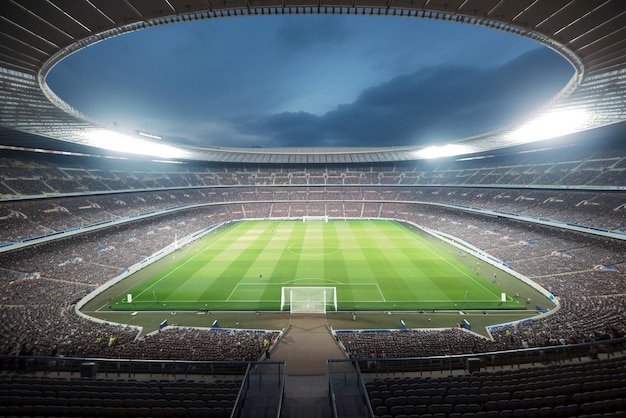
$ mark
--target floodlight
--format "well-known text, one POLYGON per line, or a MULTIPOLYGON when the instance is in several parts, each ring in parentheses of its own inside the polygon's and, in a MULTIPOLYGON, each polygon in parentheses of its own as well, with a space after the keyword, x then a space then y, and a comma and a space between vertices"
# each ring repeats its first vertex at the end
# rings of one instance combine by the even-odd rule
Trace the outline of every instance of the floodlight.
POLYGON ((416 151, 415 153, 417 157, 427 159, 432 159, 436 158, 453 156, 466 154, 472 151, 468 146, 457 144, 447 144, 440 146, 432 146, 416 151))
POLYGON ((128 153, 137 154, 162 158, 182 158, 186 155, 182 150, 166 144, 149 141, 133 136, 106 129, 99 128, 82 132, 84 138, 89 145, 114 151, 128 153))
POLYGON ((536 141, 558 137, 576 132, 586 127, 590 119, 591 114, 583 109, 571 109, 567 110, 560 110, 546 113, 531 119, 506 136, 509 140, 528 142, 529 140, 536 141))

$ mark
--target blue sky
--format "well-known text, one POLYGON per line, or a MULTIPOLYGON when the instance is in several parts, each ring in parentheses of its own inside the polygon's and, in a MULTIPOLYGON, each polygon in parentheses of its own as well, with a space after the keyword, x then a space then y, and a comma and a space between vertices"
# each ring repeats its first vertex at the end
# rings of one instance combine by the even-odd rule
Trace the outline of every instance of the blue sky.
POLYGON ((80 111, 103 124, 127 131, 139 130, 159 135, 171 141, 190 145, 250 147, 430 145, 479 134, 515 123, 555 95, 573 75, 572 66, 556 53, 532 41, 506 33, 473 26, 411 18, 322 15, 297 15, 293 16, 252 16, 167 25, 127 34, 94 45, 68 57, 52 70, 46 81, 59 96, 80 111))

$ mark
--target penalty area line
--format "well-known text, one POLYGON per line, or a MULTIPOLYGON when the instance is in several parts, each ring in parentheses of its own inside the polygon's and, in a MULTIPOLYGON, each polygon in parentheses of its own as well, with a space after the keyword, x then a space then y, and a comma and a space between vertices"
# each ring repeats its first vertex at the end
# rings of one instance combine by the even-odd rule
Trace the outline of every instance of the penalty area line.
POLYGON ((226 299, 225 301, 229 303, 232 296, 236 291, 239 286, 239 283, 235 285, 235 286, 229 295, 226 299))
POLYGON ((386 302, 386 300, 382 292, 378 283, 375 284, 383 300, 383 302, 386 302))
MULTIPOLYGON (((190 256, 187 260, 170 271, 162 276, 141 292, 136 296, 140 296, 147 292, 151 289, 156 290, 152 288, 154 288, 161 282, 193 260, 197 257, 202 254, 208 249, 214 246, 224 238, 223 234, 216 239, 215 239, 207 245, 194 254, 190 256)), ((162 260, 163 259, 158 259, 148 264, 151 265, 162 260)), ((237 228, 236 224, 233 228, 237 228)), ((173 252, 167 255, 173 254, 173 252)), ((166 257, 162 258, 165 259, 166 257)))

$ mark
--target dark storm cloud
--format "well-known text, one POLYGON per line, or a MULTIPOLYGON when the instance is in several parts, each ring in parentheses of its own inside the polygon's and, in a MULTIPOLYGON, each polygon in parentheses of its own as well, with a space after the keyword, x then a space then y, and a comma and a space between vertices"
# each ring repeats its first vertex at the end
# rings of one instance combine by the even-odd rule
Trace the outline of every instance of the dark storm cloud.
POLYGON ((241 121, 240 130, 249 134, 253 132, 261 137, 266 138, 271 146, 357 146, 406 145, 423 144, 451 140, 482 133, 514 123, 545 103, 564 86, 573 73, 571 66, 561 57, 546 48, 538 48, 520 56, 498 68, 488 69, 448 66, 424 68, 363 90, 354 102, 338 106, 336 109, 319 116, 303 112, 286 112, 264 116, 250 122, 241 121))

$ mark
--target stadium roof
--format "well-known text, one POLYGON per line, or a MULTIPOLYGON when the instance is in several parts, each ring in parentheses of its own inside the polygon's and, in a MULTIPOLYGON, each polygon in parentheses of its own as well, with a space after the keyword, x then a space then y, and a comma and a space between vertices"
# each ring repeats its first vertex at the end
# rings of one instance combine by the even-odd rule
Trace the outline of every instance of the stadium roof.
POLYGON ((84 145, 98 146, 115 141, 126 144, 131 152, 150 151, 154 156, 196 160, 257 163, 348 163, 412 160, 437 156, 467 154, 512 146, 615 123, 626 120, 626 2, 622 0, 330 0, 323 1, 301 0, 92 0, 85 2, 66 0, 7 0, 2 3, 0 43, 0 123, 2 127, 84 145), (577 71, 564 89, 549 103, 523 124, 476 137, 460 139, 454 143, 433 148, 409 147, 352 148, 193 148, 164 143, 157 139, 120 134, 98 125, 57 97, 45 83, 46 74, 61 59, 89 45, 117 35, 154 26, 178 22, 236 16, 274 14, 316 14, 334 14, 388 15, 442 20, 482 26, 527 37, 554 49, 571 62, 577 71))

